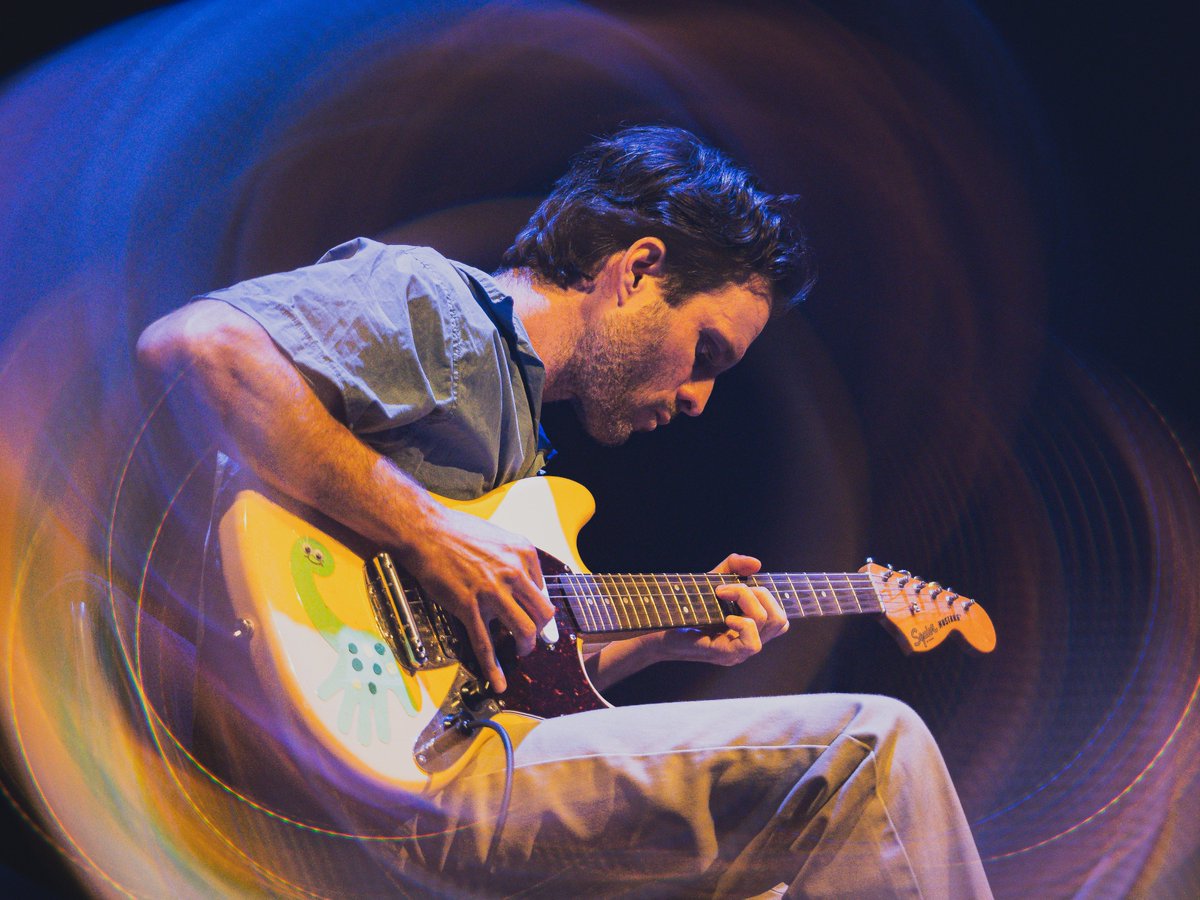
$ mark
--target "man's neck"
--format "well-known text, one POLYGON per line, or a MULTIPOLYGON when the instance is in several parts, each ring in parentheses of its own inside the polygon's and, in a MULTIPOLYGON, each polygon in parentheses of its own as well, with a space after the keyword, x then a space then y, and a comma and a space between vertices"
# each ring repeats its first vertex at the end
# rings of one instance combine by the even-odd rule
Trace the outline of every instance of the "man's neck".
POLYGON ((583 304, 577 292, 535 280, 527 269, 514 269, 501 272, 493 277, 497 285, 513 299, 515 311, 528 334, 532 347, 544 364, 546 371, 544 398, 547 402, 569 398, 569 392, 561 377, 575 348, 583 326, 583 304))

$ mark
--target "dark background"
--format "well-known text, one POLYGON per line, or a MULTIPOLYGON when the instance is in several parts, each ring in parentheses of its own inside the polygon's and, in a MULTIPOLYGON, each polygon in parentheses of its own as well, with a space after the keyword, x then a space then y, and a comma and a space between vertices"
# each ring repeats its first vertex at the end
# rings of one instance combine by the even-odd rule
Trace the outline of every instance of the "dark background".
MULTIPOLYGON (((1188 446, 1195 447, 1200 425, 1194 394, 1200 381, 1197 300, 1197 145, 1192 135, 1198 109, 1194 71, 1195 12, 1192 4, 1163 2, 1121 7, 1079 2, 989 2, 976 5, 997 29, 1026 76, 1058 159, 1059 196, 1047 199, 1060 223, 1046 251, 1050 281, 1049 336, 1099 369, 1123 374, 1160 408, 1188 446)), ((41 57, 105 25, 161 4, 109 3, 65 13, 29 13, 21 25, 10 21, 4 43, 4 71, 11 75, 41 57)), ((71 892, 52 854, 12 814, 7 814, 10 835, 0 856, 14 887, 51 895, 71 892)))

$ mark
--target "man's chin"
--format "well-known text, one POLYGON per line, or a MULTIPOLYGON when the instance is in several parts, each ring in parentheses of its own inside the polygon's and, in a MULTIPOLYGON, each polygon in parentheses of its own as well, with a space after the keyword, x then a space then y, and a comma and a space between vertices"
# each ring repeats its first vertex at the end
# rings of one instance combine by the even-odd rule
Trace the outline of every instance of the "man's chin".
POLYGON ((628 426, 606 429, 594 429, 585 425, 585 429, 591 438, 603 446, 612 447, 620 446, 628 441, 632 433, 632 429, 628 426))
POLYGON ((628 441, 633 431, 632 425, 627 421, 614 417, 598 421, 596 417, 586 415, 582 409, 577 404, 574 408, 584 429, 591 439, 604 446, 615 447, 623 444, 628 441))

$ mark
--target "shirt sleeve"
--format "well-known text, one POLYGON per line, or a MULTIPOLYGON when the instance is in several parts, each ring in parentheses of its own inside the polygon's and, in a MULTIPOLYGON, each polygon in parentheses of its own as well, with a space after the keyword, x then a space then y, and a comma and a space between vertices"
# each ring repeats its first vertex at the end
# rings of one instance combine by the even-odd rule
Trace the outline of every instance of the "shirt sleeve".
POLYGON ((445 269, 428 249, 392 246, 360 238, 331 249, 315 265, 254 279, 202 296, 227 302, 256 320, 315 389, 337 417, 357 433, 371 433, 403 426, 455 404, 457 391, 456 358, 461 351, 461 311, 448 301, 445 269))

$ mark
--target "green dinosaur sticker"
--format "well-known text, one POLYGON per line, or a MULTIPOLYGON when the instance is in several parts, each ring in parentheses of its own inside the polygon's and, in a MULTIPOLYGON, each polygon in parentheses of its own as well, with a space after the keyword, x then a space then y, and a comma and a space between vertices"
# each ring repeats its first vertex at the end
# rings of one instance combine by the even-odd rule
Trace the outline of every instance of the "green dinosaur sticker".
POLYGON ((313 538, 298 538, 293 546, 290 563, 293 582, 304 610, 314 627, 338 654, 333 669, 316 691, 321 700, 329 700, 342 692, 337 728, 344 734, 350 734, 357 718, 357 739, 362 746, 370 745, 373 736, 386 745, 392 739, 387 699, 388 692, 395 695, 408 716, 416 717, 420 700, 415 683, 404 677, 389 647, 376 636, 346 625, 326 604, 319 590, 317 578, 328 578, 334 572, 334 559, 325 546, 313 538))

